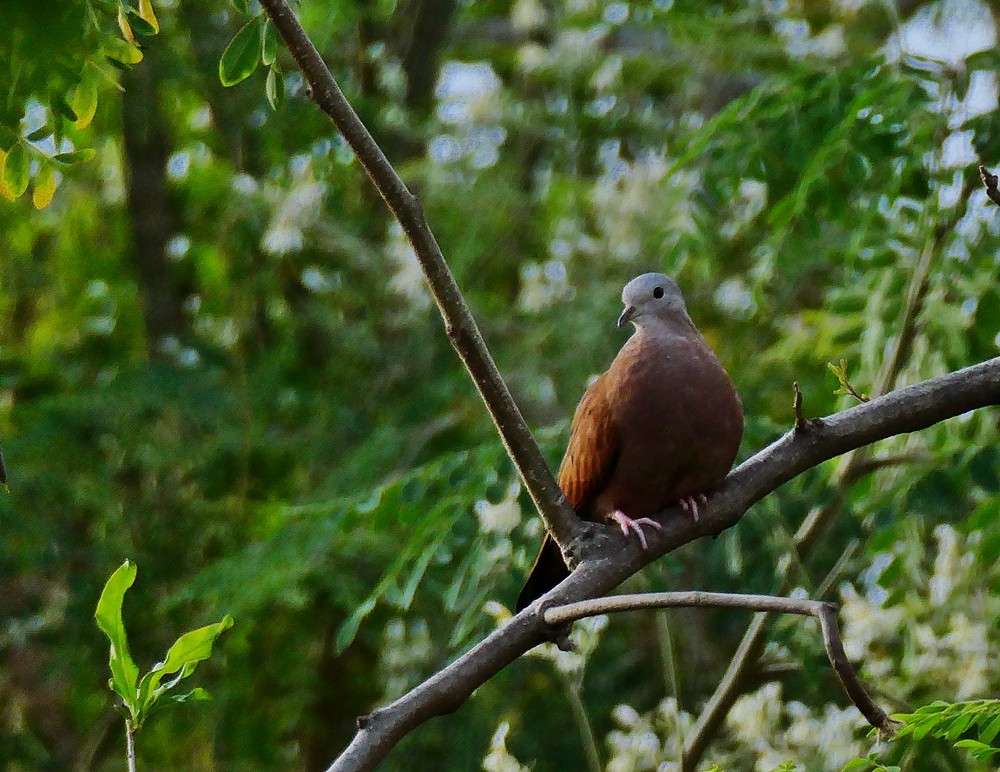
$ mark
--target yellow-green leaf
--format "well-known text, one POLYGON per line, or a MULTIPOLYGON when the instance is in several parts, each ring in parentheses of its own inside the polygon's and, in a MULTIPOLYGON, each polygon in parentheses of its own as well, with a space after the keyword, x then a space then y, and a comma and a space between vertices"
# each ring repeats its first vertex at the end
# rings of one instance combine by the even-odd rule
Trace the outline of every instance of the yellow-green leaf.
POLYGON ((133 65, 141 62, 143 58, 143 54, 136 46, 125 40, 114 37, 106 37, 101 45, 102 51, 108 58, 125 65, 133 65))
POLYGON ((127 11, 124 3, 119 3, 117 18, 119 27, 125 39, 134 46, 139 45, 127 17, 127 11))
POLYGON ((260 29, 261 19, 259 15, 245 25, 234 37, 223 53, 219 63, 219 75, 221 84, 227 87, 237 84, 253 73, 261 59, 261 36, 260 29))
POLYGON ((48 164, 44 164, 35 178, 32 199, 33 204, 37 210, 44 209, 51 201, 54 195, 56 188, 56 178, 54 168, 48 164))
POLYGON ((159 32, 159 24, 150 0, 139 0, 138 12, 138 16, 148 23, 153 30, 154 34, 159 32))
POLYGON ((3 164, 2 177, 13 198, 18 198, 24 193, 28 186, 30 166, 30 159, 24 146, 18 141, 8 152, 3 164))
POLYGON ((86 128, 92 121, 97 109, 98 101, 98 92, 94 78, 85 72, 84 76, 76 89, 73 99, 72 106, 77 118, 74 125, 79 129, 86 128))
MULTIPOLYGON (((4 180, 2 174, 0 174, 0 196, 9 201, 14 201, 16 198, 4 180)), ((2 170, 5 164, 7 153, 0 148, 0 170, 2 170)))

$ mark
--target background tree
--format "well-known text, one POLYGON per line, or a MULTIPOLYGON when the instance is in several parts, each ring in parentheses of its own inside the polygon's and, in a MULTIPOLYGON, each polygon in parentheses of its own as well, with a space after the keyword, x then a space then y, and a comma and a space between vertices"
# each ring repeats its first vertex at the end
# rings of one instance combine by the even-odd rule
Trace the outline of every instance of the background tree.
MULTIPOLYGON (((310 103, 283 52, 285 103, 271 111, 260 72, 236 90, 217 85, 218 57, 246 18, 222 4, 184 1, 157 9, 161 31, 117 98, 109 87, 80 143, 98 150, 95 161, 68 174, 48 209, 2 202, 0 420, 13 492, 0 506, 3 523, 0 684, 4 762, 30 768, 115 767, 120 727, 104 691, 106 649, 90 618, 105 577, 128 554, 144 571, 126 604, 134 655, 147 667, 189 619, 231 612, 237 621, 202 677, 217 698, 209 708, 162 716, 146 728, 140 761, 153 768, 317 768, 331 761, 353 732, 354 717, 434 671, 506 615, 539 538, 539 527, 470 384, 451 353, 407 247, 342 142, 310 103)), ((996 144, 995 23, 990 5, 951 3, 647 3, 305 4, 301 18, 365 120, 422 199, 439 240, 528 419, 556 464, 576 398, 622 342, 612 329, 622 280, 650 268, 676 275, 697 321, 733 374, 749 415, 745 455, 790 425, 789 383, 799 380, 811 415, 844 406, 825 363, 848 359, 852 383, 873 394, 997 355, 1000 312, 996 278, 997 219, 973 171, 996 144)), ((863 674, 912 706, 996 691, 997 417, 981 412, 818 468, 787 485, 716 542, 691 545, 644 571, 634 587, 774 591, 782 585, 842 601, 849 653, 866 663, 863 674), (826 527, 805 533, 793 550, 796 528, 810 515, 826 527)), ((640 615, 581 626, 583 656, 538 651, 483 687, 463 710, 408 737, 386 766, 467 768, 510 761, 641 770, 672 759, 730 660, 746 621, 728 611, 640 615)), ((822 758, 830 767, 867 749, 859 721, 830 678, 815 634, 779 620, 705 739, 708 758, 735 769, 822 758)), ((970 759, 935 741, 906 761, 910 768, 970 768, 970 759)), ((18 100, 59 85, 56 65, 24 55, 42 85, 18 100)))

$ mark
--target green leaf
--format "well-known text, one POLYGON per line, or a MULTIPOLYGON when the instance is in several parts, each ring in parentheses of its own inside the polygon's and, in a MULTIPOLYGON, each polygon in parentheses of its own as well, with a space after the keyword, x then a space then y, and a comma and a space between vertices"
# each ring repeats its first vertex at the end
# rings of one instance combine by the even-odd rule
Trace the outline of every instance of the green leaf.
POLYGON ((3 181, 14 198, 21 196, 27 188, 29 180, 30 166, 30 159, 26 148, 19 142, 12 146, 4 160, 2 173, 3 181))
POLYGON ((980 739, 986 743, 991 743, 1000 731, 1000 715, 996 715, 990 722, 980 733, 980 739))
POLYGON ((262 61, 265 66, 272 66, 276 60, 278 47, 278 39, 276 30, 270 19, 266 19, 261 28, 261 55, 262 61))
POLYGON ((70 105, 66 99, 64 94, 53 95, 51 101, 51 105, 53 110, 68 120, 74 122, 78 120, 78 115, 70 105))
POLYGON ((220 622, 204 626, 181 635, 169 649, 164 660, 158 663, 144 676, 139 686, 139 699, 142 710, 145 714, 160 695, 194 672, 197 663, 211 656, 213 643, 219 635, 233 625, 233 618, 227 614, 220 622), (177 673, 177 677, 161 686, 161 680, 165 677, 177 673))
POLYGON ((971 739, 967 739, 956 742, 954 747, 968 750, 975 759, 980 760, 986 760, 998 753, 1000 753, 1000 749, 994 748, 984 743, 971 739))
POLYGON ((261 35, 260 31, 261 17, 257 16, 247 24, 236 34, 223 53, 219 63, 219 76, 221 84, 227 87, 235 85, 251 75, 259 64, 261 57, 261 35))
POLYGON ((237 10, 244 14, 249 13, 249 0, 231 0, 232 3, 237 10))
POLYGON ((58 162, 67 165, 81 164, 91 161, 96 155, 96 151, 92 148, 86 148, 80 150, 56 154, 53 159, 58 162))
POLYGON ((983 70, 995 70, 1000 69, 1000 49, 994 48, 989 48, 975 53, 967 57, 965 61, 965 65, 968 71, 983 70))
POLYGON ((276 67, 272 66, 269 71, 266 82, 266 97, 273 110, 277 110, 284 97, 284 80, 280 72, 276 67))
POLYGON ((128 19, 130 27, 136 36, 143 37, 148 37, 155 36, 158 30, 145 19, 140 16, 136 9, 129 8, 128 19))
POLYGON ((967 711, 960 714, 950 723, 945 733, 945 737, 950 741, 954 741, 964 733, 972 723, 975 716, 971 711, 967 711))
POLYGON ((95 619, 98 626, 110 640, 110 652, 109 663, 112 675, 110 683, 112 689, 120 695, 134 717, 138 714, 138 705, 136 705, 136 685, 138 670, 128 650, 127 637, 122 615, 122 605, 125 593, 134 583, 137 571, 135 564, 127 560, 114 572, 107 582, 102 592, 95 611, 95 619))
POLYGON ((174 695, 170 698, 174 701, 179 703, 199 701, 210 701, 212 698, 209 692, 203 688, 198 687, 182 695, 174 695))
POLYGON ((31 132, 24 137, 28 142, 36 142, 52 134, 52 131, 47 124, 31 132))

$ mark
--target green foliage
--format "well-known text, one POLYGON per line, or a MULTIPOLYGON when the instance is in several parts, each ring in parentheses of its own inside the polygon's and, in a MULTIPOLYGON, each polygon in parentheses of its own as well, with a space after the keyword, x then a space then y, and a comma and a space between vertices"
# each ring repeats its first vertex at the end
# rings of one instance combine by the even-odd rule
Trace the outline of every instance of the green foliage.
MULTIPOLYGON (((102 592, 96 608, 95 617, 98 626, 110 640, 109 664, 112 675, 108 685, 120 697, 128 713, 129 726, 133 730, 140 729, 159 698, 176 687, 184 679, 193 673, 198 663, 209 658, 216 638, 233 625, 233 619, 228 614, 219 622, 184 633, 170 647, 163 661, 157 663, 139 679, 138 668, 130 654, 122 612, 125 592, 134 584, 137 571, 135 564, 127 560, 110 577, 102 592), (164 677, 175 676, 164 683, 164 677)), ((171 695, 171 699, 176 702, 208 699, 208 693, 200 687, 180 695, 171 695)))
MULTIPOLYGON (((989 699, 953 703, 937 700, 910 713, 896 713, 891 718, 902 723, 891 739, 895 754, 911 750, 926 753, 927 743, 920 743, 927 738, 936 738, 945 740, 955 748, 965 752, 976 761, 989 762, 1000 750, 995 741, 1000 732, 1000 700, 989 699)), ((855 758, 845 766, 843 772, 899 772, 900 765, 884 765, 877 754, 872 754, 864 758, 855 758)))
POLYGON ((91 160, 93 149, 64 150, 88 142, 84 131, 96 116, 101 91, 118 87, 115 69, 137 65, 143 60, 140 38, 158 34, 160 26, 150 0, 138 0, 137 7, 120 0, 65 0, 55 3, 16 2, 8 4, 5 26, 10 33, 0 37, 0 62, 10 74, 0 101, 0 196, 12 201, 24 194, 33 178, 32 203, 36 209, 44 209, 52 200, 59 180, 50 162, 54 159, 68 167, 91 160), (32 172, 31 160, 38 162, 32 172))
POLYGON ((1000 731, 1000 700, 991 699, 952 703, 939 700, 918 709, 913 713, 894 714, 893 718, 904 723, 895 736, 898 741, 910 737, 915 741, 919 741, 928 736, 948 740, 956 747, 967 750, 975 760, 988 760, 1000 751, 1000 745, 993 744, 1000 731), (977 737, 963 737, 974 731, 977 737))
MULTIPOLYGON (((143 565, 144 581, 129 588, 129 642, 135 651, 165 651, 188 620, 237 615, 211 705, 197 712, 160 710, 145 727, 140 759, 149 769, 323 769, 355 732, 355 718, 407 690, 506 620, 542 533, 476 393, 450 347, 404 240, 351 154, 285 61, 273 29, 248 3, 194 0, 152 7, 94 0, 95 27, 84 3, 14 3, 7 27, 21 37, 19 81, 2 82, 12 101, 0 147, 17 150, 9 171, 26 192, 0 209, 0 430, 14 491, 1 497, 0 697, 0 765, 30 769, 117 768, 102 739, 106 647, 93 636, 92 603, 122 553, 143 565), (220 58, 232 77, 267 66, 259 87, 220 88, 220 58), (144 59, 123 75, 101 50, 144 59)), ((625 340, 614 330, 621 284, 639 271, 664 270, 678 278, 693 317, 733 376, 748 415, 743 459, 791 427, 790 383, 799 382, 810 418, 855 404, 836 387, 876 388, 911 295, 922 298, 894 385, 906 384, 997 355, 999 212, 980 190, 974 167, 1000 148, 999 114, 982 106, 996 57, 968 46, 993 19, 936 36, 952 4, 912 3, 920 19, 896 18, 884 3, 458 2, 441 39, 421 32, 435 3, 302 3, 295 8, 345 92, 416 194, 518 403, 555 469, 577 398, 625 340), (910 42, 933 38, 957 43, 950 61, 931 59, 910 42), (910 291, 923 255, 930 265, 922 294, 910 291), (844 383, 834 382, 825 363, 844 361, 844 383)), ((980 699, 999 690, 1000 462, 996 416, 982 411, 872 447, 851 479, 835 477, 836 461, 792 479, 716 540, 701 541, 648 568, 630 588, 772 592, 795 529, 817 507, 837 512, 793 577, 799 592, 840 602, 847 649, 867 680, 907 704, 980 699)), ((737 645, 746 616, 719 611, 657 617, 637 614, 613 619, 590 653, 575 693, 606 768, 646 769, 670 762, 737 645)), ((799 622, 774 622, 764 662, 784 676, 740 698, 702 763, 726 769, 839 768, 871 746, 835 681, 815 631, 799 622)), ((412 734, 384 767, 478 769, 503 723, 505 752, 539 768, 586 766, 579 731, 566 731, 568 692, 548 660, 528 656, 476 691, 463 709, 412 734)), ((928 738, 881 761, 912 771, 990 768, 953 744, 928 738)), ((183 669, 147 678, 148 694, 177 678, 183 669)))

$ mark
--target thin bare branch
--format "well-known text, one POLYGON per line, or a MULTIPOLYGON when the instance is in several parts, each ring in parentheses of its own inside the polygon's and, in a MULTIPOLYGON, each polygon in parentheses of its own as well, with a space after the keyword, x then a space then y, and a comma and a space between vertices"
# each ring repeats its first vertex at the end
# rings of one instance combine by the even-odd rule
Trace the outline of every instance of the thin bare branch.
POLYGON ((585 617, 615 612, 649 609, 688 607, 712 607, 795 614, 814 617, 819 621, 828 658, 849 697, 869 723, 882 733, 891 734, 894 730, 894 722, 870 697, 849 661, 844 650, 835 607, 824 601, 761 595, 689 591, 619 595, 592 599, 544 609, 543 617, 546 624, 558 627, 585 617))
POLYGON ((285 0, 261 0, 261 4, 305 77, 315 102, 328 116, 350 146, 412 245, 444 322, 448 336, 472 378, 535 505, 559 545, 565 549, 581 534, 581 522, 567 504, 490 353, 424 215, 421 204, 406 186, 349 103, 293 12, 285 0))
MULTIPOLYGON (((663 530, 648 533, 649 550, 645 553, 636 542, 613 538, 608 527, 594 526, 596 533, 609 537, 595 540, 598 546, 584 559, 570 577, 460 657, 390 705, 380 708, 364 719, 363 726, 330 770, 366 770, 378 763, 402 737, 428 719, 456 710, 475 689, 531 648, 547 639, 552 631, 538 612, 543 608, 583 600, 605 594, 629 576, 659 557, 699 537, 712 535, 736 524, 751 505, 805 470, 845 452, 897 434, 923 429, 940 421, 980 407, 1000 404, 1000 356, 989 361, 895 391, 825 418, 811 420, 808 433, 791 431, 735 469, 713 495, 698 524, 676 507, 660 514, 663 530)), ((746 647, 757 645, 755 636, 744 637, 746 647)), ((755 617, 753 625, 763 627, 763 617, 755 617)))

